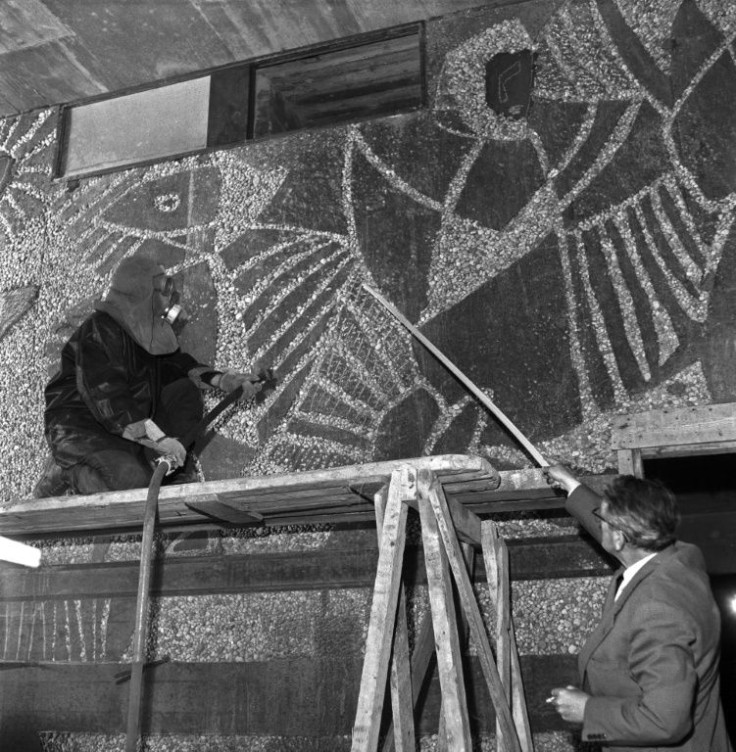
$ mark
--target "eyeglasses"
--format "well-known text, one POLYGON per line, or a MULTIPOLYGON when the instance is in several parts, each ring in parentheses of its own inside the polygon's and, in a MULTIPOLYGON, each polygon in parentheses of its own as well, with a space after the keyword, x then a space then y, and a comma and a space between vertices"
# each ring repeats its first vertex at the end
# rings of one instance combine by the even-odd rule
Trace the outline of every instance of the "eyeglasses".
POLYGON ((594 509, 593 508, 592 513, 599 521, 604 522, 611 528, 615 529, 621 532, 623 532, 620 526, 612 522, 601 514, 601 509, 602 508, 598 507, 594 509))

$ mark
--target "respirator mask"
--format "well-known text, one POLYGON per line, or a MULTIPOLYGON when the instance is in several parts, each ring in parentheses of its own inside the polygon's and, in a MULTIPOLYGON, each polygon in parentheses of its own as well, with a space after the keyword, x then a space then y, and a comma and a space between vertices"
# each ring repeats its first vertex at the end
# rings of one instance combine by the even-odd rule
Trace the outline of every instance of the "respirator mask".
POLYGON ((162 281, 156 280, 157 284, 155 289, 160 293, 165 300, 164 306, 161 315, 162 319, 172 326, 176 323, 181 324, 186 320, 187 316, 186 312, 180 304, 180 294, 176 288, 173 277, 165 276, 162 281))

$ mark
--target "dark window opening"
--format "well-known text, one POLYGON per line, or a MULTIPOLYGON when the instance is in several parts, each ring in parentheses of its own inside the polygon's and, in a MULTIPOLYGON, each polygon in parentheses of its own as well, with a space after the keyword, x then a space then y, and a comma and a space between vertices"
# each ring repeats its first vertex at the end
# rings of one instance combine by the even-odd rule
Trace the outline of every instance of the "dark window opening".
POLYGON ((697 499, 726 497, 736 491, 736 455, 732 453, 721 453, 717 454, 696 454, 680 457, 644 458, 644 473, 647 478, 659 479, 672 490, 680 498, 693 501, 697 499))

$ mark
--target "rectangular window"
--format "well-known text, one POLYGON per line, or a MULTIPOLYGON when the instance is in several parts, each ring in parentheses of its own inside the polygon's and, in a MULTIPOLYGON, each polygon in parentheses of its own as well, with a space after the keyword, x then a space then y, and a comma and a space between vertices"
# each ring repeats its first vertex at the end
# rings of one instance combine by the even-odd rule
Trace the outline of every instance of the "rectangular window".
POLYGON ((60 171, 63 176, 71 177, 81 174, 112 169, 202 149, 207 145, 210 75, 192 80, 69 108, 65 112, 60 171))
POLYGON ((343 122, 363 120, 418 108, 422 104, 421 59, 417 35, 413 33, 283 62, 275 62, 257 67, 255 71, 255 111, 254 138, 343 122))
POLYGON ((218 68, 198 77, 62 108, 58 177, 74 178, 243 143, 247 141, 308 128, 351 122, 408 111, 423 106, 424 96, 421 25, 411 25, 265 59, 218 68))

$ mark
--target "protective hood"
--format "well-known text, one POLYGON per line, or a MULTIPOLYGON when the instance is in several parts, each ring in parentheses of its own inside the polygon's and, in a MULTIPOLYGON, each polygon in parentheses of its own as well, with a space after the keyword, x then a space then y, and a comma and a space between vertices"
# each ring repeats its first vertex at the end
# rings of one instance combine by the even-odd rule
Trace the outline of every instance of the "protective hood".
POLYGON ((170 354, 177 350, 179 345, 174 331, 169 323, 162 317, 168 301, 160 291, 161 285, 167 274, 162 266, 150 259, 142 257, 132 257, 122 261, 113 275, 110 289, 104 299, 96 303, 96 309, 105 312, 118 322, 134 339, 138 344, 151 354, 156 355, 170 354))

